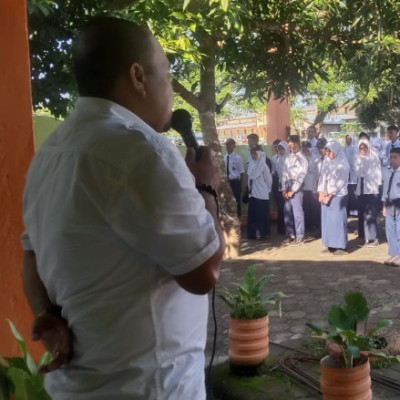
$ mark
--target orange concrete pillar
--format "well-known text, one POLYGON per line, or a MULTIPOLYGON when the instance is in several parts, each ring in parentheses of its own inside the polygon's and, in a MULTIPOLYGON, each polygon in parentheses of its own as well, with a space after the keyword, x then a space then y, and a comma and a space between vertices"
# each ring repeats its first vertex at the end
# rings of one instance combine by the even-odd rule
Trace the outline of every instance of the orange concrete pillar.
POLYGON ((271 98, 267 104, 267 143, 270 144, 276 139, 286 140, 289 132, 290 132, 290 107, 289 100, 285 98, 283 99, 275 99, 272 94, 271 98))
MULTIPOLYGON (((21 278, 21 269, 22 251, 20 241, 20 235, 23 229, 21 214, 21 201, 24 183, 24 177, 30 160, 34 152, 33 139, 32 109, 26 5, 24 0, 1 0, 0 5, 0 355, 17 355, 18 349, 15 340, 9 332, 6 318, 11 319, 26 339, 30 339, 31 313, 24 296, 21 278)), ((42 351, 40 347, 34 345, 33 352, 35 356, 42 351)))

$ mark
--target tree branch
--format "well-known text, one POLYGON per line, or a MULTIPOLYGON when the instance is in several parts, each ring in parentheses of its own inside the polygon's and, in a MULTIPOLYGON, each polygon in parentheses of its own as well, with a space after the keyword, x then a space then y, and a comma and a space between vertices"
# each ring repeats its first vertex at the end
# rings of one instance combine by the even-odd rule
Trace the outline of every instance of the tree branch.
POLYGON ((191 92, 187 89, 180 83, 174 78, 172 78, 172 85, 175 92, 175 93, 179 94, 182 98, 184 100, 192 106, 197 110, 201 109, 200 108, 200 102, 197 96, 191 92))
POLYGON ((233 96, 229 93, 227 94, 226 94, 224 98, 220 103, 216 105, 216 110, 215 110, 218 115, 222 110, 223 108, 226 104, 232 97, 233 96))

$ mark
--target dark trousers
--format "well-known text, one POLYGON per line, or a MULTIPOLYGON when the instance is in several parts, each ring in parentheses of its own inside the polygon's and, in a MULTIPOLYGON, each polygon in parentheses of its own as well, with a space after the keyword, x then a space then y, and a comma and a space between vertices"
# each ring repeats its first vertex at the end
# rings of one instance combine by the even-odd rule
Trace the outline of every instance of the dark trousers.
POLYGON ((312 191, 308 190, 304 190, 303 193, 304 194, 303 201, 304 218, 305 224, 305 230, 310 231, 314 229, 320 229, 321 219, 321 209, 320 205, 318 201, 314 196, 312 191))
POLYGON ((248 207, 248 224, 247 229, 249 238, 262 238, 270 234, 270 209, 269 200, 263 200, 250 197, 248 207))
POLYGON ((358 238, 365 238, 366 241, 377 240, 377 217, 379 202, 378 194, 365 194, 357 196, 358 214, 358 238))
POLYGON ((281 190, 280 192, 279 189, 279 181, 277 176, 275 175, 273 178, 272 192, 273 194, 277 210, 277 232, 280 234, 285 234, 284 212, 284 201, 281 190))
POLYGON ((234 198, 236 199, 237 205, 237 215, 240 219, 241 213, 241 180, 239 179, 235 179, 233 180, 229 180, 230 185, 233 193, 234 198))
POLYGON ((286 235, 290 237, 304 238, 304 222, 303 199, 303 193, 304 192, 300 191, 295 193, 293 197, 289 199, 285 199, 284 206, 284 215, 286 235))
POLYGON ((354 215, 356 215, 356 212, 358 208, 358 202, 355 193, 357 185, 355 184, 348 184, 347 189, 348 187, 348 193, 347 212, 347 216, 354 215))

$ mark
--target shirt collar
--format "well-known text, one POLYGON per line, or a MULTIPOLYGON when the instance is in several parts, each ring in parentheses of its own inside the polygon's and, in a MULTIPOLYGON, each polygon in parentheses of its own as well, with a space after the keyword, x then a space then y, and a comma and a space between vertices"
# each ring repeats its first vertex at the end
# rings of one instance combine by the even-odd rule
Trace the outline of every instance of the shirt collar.
POLYGON ((79 97, 76 102, 75 106, 75 110, 80 114, 93 113, 108 113, 113 115, 119 119, 123 120, 129 123, 135 123, 139 122, 146 123, 138 117, 138 116, 126 108, 110 100, 104 98, 92 97, 79 97))

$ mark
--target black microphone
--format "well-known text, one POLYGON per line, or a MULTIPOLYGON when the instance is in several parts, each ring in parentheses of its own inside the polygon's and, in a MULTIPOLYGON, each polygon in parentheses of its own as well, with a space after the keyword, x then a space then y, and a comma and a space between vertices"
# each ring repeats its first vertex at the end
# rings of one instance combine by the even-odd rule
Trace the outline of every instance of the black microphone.
POLYGON ((171 127, 178 132, 181 136, 186 147, 194 149, 196 153, 196 157, 199 157, 200 153, 200 149, 193 131, 192 124, 193 120, 191 114, 187 110, 183 109, 176 109, 172 114, 171 123, 171 127))

